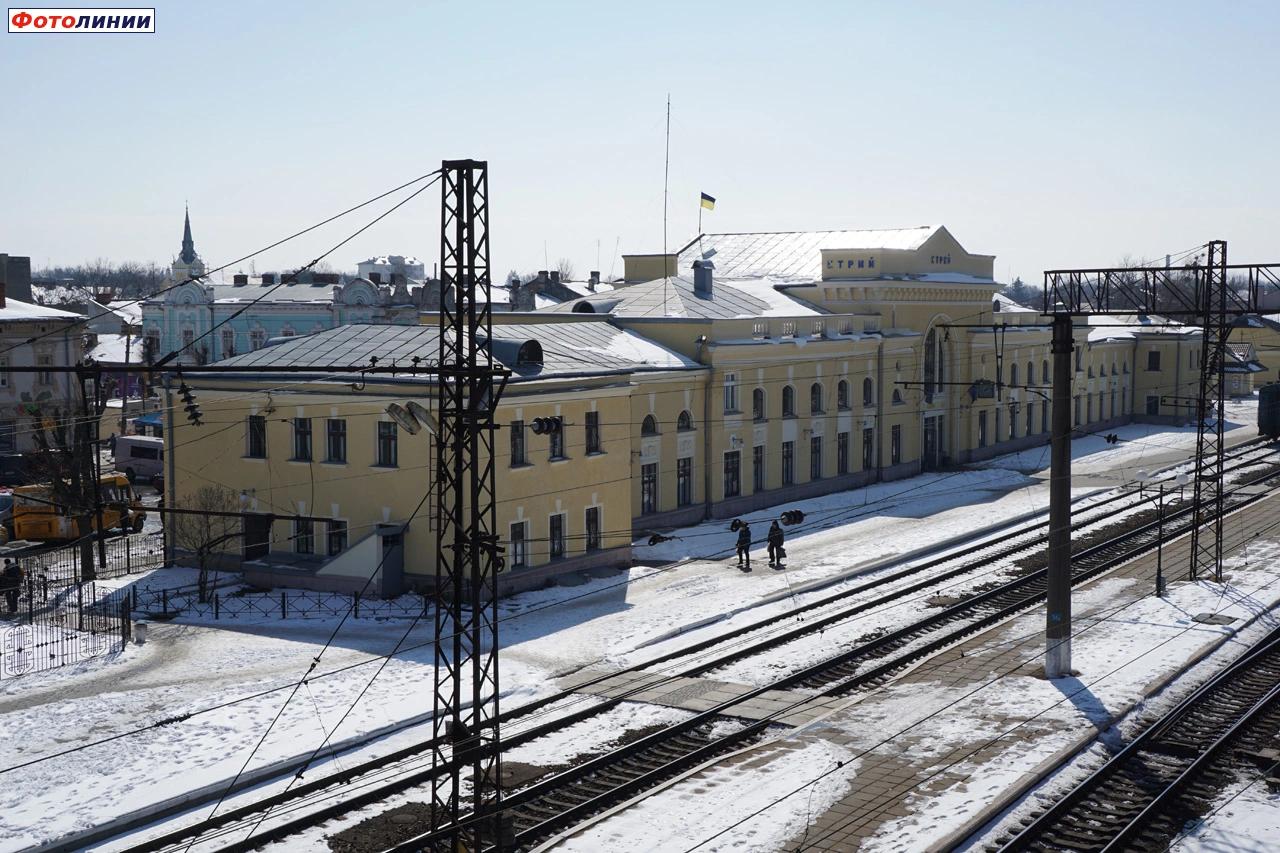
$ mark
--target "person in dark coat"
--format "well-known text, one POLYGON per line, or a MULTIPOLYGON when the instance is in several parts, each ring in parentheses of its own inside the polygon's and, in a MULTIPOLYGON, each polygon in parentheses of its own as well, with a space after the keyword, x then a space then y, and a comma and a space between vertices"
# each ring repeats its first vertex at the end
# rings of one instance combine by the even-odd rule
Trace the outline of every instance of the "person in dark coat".
POLYGON ((783 545, 785 537, 784 532, 776 520, 772 523, 767 535, 769 564, 770 566, 781 565, 784 554, 783 545))
POLYGON ((742 522, 738 529, 737 541, 736 548, 739 566, 745 572, 750 572, 750 548, 752 542, 750 528, 746 522, 742 522))
POLYGON ((6 559, 3 571, 0 575, 0 584, 3 588, 8 612, 15 613, 18 608, 18 601, 21 588, 22 572, 21 568, 13 559, 6 559))

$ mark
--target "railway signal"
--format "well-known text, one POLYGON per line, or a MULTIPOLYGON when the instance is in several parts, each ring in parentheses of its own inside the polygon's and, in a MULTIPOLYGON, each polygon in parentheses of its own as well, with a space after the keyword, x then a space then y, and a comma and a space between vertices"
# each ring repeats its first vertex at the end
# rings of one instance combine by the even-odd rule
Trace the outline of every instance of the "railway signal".
POLYGON ((559 416, 554 416, 550 417, 537 417, 532 420, 531 431, 537 435, 552 434, 561 432, 563 427, 563 418, 559 416))

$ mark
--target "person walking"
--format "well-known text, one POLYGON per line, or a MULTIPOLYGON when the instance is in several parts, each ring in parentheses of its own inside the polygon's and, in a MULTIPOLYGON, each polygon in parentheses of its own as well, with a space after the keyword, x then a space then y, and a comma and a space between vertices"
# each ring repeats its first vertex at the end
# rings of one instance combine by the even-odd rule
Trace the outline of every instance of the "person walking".
POLYGON ((779 523, 775 520, 771 525, 767 535, 769 564, 771 566, 781 567, 785 551, 783 547, 785 535, 779 523))
POLYGON ((750 527, 744 520, 738 528, 736 549, 737 553, 739 567, 745 572, 750 572, 750 548, 752 543, 750 527))
POLYGON ((0 575, 0 585, 3 589, 8 613, 15 613, 18 608, 18 601, 21 589, 22 571, 18 563, 11 559, 5 559, 3 571, 0 575))

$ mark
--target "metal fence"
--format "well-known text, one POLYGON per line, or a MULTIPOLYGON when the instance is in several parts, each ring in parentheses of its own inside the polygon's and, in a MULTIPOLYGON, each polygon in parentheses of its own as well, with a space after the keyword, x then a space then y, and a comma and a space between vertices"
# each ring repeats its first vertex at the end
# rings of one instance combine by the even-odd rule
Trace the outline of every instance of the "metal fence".
POLYGON ((106 567, 98 566, 98 544, 92 541, 78 542, 22 554, 16 557, 26 576, 41 579, 44 583, 58 587, 75 584, 83 579, 83 548, 91 548, 95 576, 99 579, 116 578, 164 566, 165 558, 162 533, 142 533, 108 539, 105 543, 106 567))
POLYGON ((296 619, 341 617, 349 612, 353 618, 414 618, 427 612, 429 600, 416 594, 406 594, 393 599, 367 598, 359 594, 297 590, 251 591, 238 590, 230 593, 213 589, 201 602, 198 587, 190 586, 161 589, 140 589, 135 586, 129 590, 131 611, 138 614, 197 616, 216 619, 263 618, 296 619))
POLYGON ((100 591, 93 582, 59 585, 27 574, 16 588, 5 588, 0 619, 0 680, 51 669, 120 651, 131 636, 130 601, 110 591, 100 591))

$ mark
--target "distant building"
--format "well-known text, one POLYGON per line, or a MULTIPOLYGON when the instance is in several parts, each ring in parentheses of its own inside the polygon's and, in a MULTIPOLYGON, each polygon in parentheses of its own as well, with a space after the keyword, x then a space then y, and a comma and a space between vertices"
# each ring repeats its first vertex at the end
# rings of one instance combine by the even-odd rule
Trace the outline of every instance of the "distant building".
POLYGON ((18 366, 63 367, 75 365, 83 359, 84 339, 80 325, 83 318, 77 314, 6 297, 4 288, 0 286, 0 453, 24 453, 37 448, 33 426, 43 417, 58 419, 78 412, 73 380, 69 374, 53 372, 13 372, 9 368, 18 366))
POLYGON ((164 283, 161 294, 142 302, 142 324, 148 355, 154 359, 182 348, 178 363, 205 363, 260 349, 272 338, 300 336, 353 323, 417 324, 423 298, 421 283, 394 275, 377 282, 362 278, 346 279, 333 273, 265 274, 253 283, 245 274, 234 274, 232 284, 217 284, 206 277, 206 267, 195 248, 188 214, 185 220, 181 252, 172 265, 171 278, 164 283))
POLYGON ((17 256, 0 253, 0 282, 4 287, 9 298, 16 299, 27 302, 32 302, 31 269, 30 258, 26 256, 17 256))
POLYGON ((425 264, 417 258, 397 255, 387 255, 368 259, 357 264, 358 276, 371 281, 390 283, 394 274, 408 280, 420 282, 426 280, 425 264))

